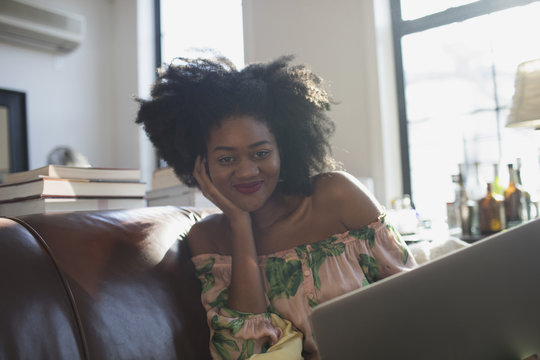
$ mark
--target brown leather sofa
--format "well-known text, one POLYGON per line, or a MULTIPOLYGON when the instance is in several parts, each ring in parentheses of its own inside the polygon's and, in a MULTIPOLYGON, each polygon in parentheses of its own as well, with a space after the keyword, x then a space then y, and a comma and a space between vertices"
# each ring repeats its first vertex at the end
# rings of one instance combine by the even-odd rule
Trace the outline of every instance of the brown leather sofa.
POLYGON ((127 210, 30 215, 17 218, 0 218, 0 359, 161 359, 209 359, 208 342, 209 334, 200 298, 200 282, 196 279, 184 236, 192 225, 207 214, 194 208, 155 207, 127 210))

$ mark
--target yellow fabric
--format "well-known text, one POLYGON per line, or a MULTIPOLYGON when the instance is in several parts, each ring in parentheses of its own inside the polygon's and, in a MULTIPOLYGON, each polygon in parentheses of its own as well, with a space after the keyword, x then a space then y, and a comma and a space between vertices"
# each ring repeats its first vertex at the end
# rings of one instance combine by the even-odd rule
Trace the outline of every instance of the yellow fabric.
POLYGON ((275 314, 271 313, 270 316, 273 324, 282 329, 283 333, 279 341, 268 349, 266 353, 262 354, 255 354, 250 357, 249 360, 302 360, 302 334, 293 328, 291 322, 281 318, 275 314))

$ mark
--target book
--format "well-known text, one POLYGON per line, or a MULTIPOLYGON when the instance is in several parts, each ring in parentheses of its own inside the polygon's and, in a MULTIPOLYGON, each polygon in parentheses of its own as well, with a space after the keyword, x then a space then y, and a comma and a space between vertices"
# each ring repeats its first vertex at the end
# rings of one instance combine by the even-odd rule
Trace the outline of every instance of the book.
POLYGON ((32 180, 42 177, 56 178, 73 179, 101 180, 118 181, 128 182, 132 181, 136 182, 140 181, 141 173, 139 169, 117 168, 85 167, 78 167, 59 165, 48 165, 46 166, 26 171, 7 174, 6 183, 15 183, 32 180))
POLYGON ((43 177, 37 179, 24 182, 14 183, 9 183, 0 185, 0 202, 11 201, 19 199, 35 198, 40 197, 140 197, 144 197, 146 192, 145 183, 141 182, 116 182, 94 181, 79 179, 63 179, 43 177))
POLYGON ((48 213, 72 211, 110 210, 136 208, 146 207, 146 200, 142 198, 51 198, 45 198, 40 198, 11 202, 0 203, 0 216, 17 216, 41 213, 48 213))
POLYGON ((157 189, 153 189, 147 192, 146 195, 148 206, 162 206, 166 205, 183 206, 191 206, 205 208, 212 208, 216 206, 209 200, 198 190, 194 188, 190 188, 185 185, 181 184, 175 186, 157 189))
POLYGON ((152 179, 152 184, 151 182, 152 189, 156 189, 169 188, 174 186, 183 185, 179 179, 174 172, 173 168, 169 166, 166 167, 162 167, 157 169, 153 172, 152 179))
POLYGON ((172 197, 182 196, 194 191, 196 189, 192 189, 183 184, 178 185, 169 187, 154 189, 154 188, 146 192, 147 199, 153 199, 164 198, 174 196, 172 197))
POLYGON ((152 198, 147 199, 147 204, 149 207, 156 206, 165 206, 169 205, 176 206, 185 206, 201 208, 217 208, 211 201, 206 198, 199 192, 194 192, 178 196, 174 196, 151 199, 152 198))

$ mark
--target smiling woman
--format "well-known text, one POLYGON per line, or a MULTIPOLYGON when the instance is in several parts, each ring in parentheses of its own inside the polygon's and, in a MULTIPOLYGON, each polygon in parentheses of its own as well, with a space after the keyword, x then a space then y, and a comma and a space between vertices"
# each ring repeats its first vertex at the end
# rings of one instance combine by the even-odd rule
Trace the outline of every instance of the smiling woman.
POLYGON ((393 274, 415 266, 415 261, 397 232, 386 221, 380 205, 354 177, 338 170, 330 152, 330 138, 335 127, 328 115, 332 101, 324 89, 320 78, 303 65, 290 66, 291 57, 283 57, 271 62, 251 64, 239 71, 226 59, 183 59, 164 70, 154 86, 149 100, 141 100, 137 122, 142 124, 160 154, 188 186, 197 186, 222 212, 208 216, 192 227, 187 238, 196 272, 202 284, 201 301, 206 310, 211 335, 210 350, 215 359, 259 359, 259 353, 266 359, 318 359, 318 351, 312 335, 309 317, 312 308, 323 302, 393 274))

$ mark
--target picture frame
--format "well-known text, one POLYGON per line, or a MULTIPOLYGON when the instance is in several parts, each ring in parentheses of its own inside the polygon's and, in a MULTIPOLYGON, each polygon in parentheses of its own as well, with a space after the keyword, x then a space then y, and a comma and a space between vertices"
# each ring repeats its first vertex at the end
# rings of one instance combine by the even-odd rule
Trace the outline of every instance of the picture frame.
MULTIPOLYGON (((0 152, 7 152, 9 161, 9 173, 28 170, 28 152, 27 129, 26 102, 26 93, 4 89, 0 89, 0 107, 8 111, 3 111, 7 122, 7 141, 1 141, 2 148, 0 152)), ((4 130, 6 127, 4 123, 3 128, 4 130)))

